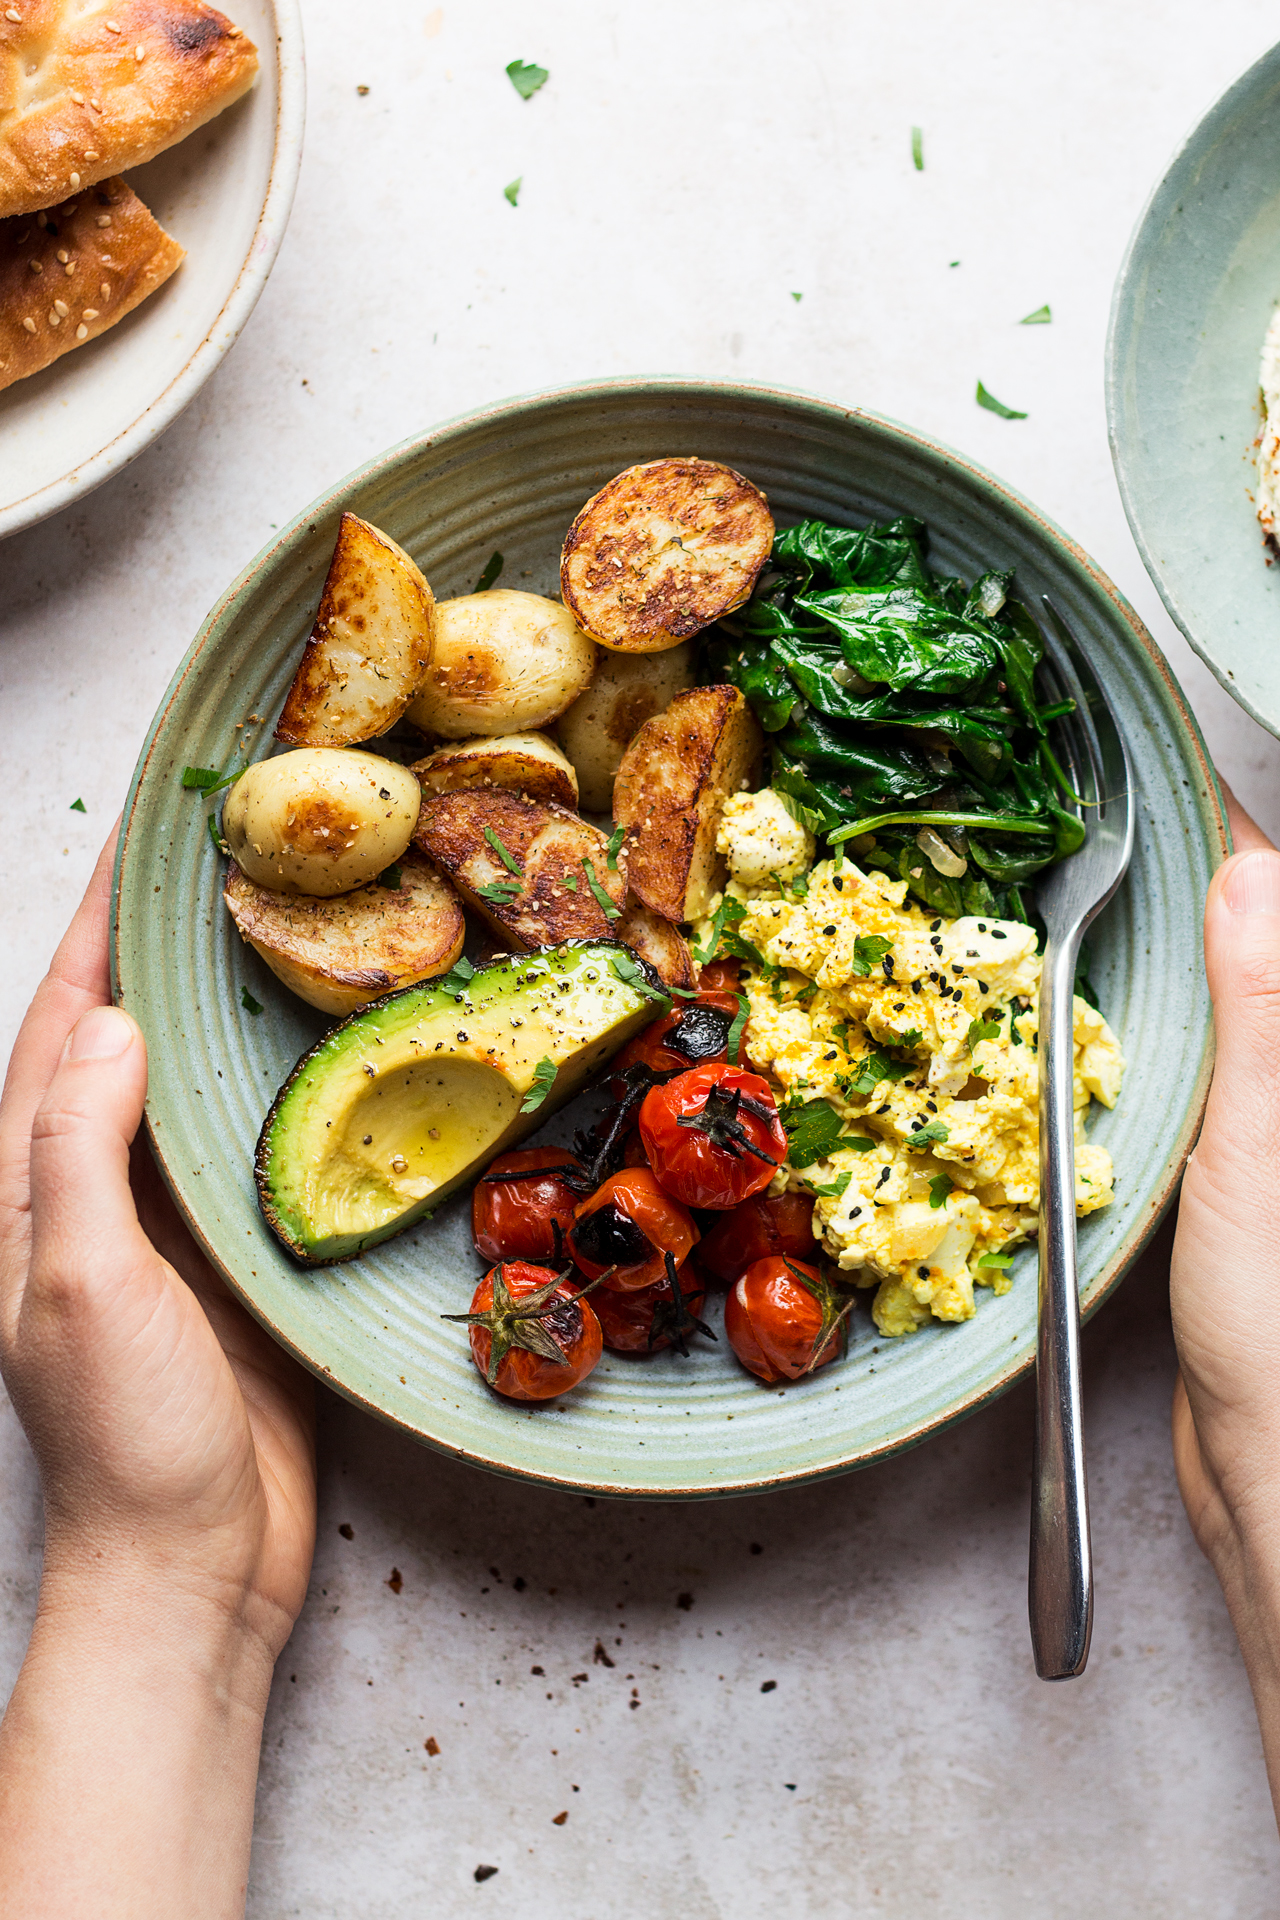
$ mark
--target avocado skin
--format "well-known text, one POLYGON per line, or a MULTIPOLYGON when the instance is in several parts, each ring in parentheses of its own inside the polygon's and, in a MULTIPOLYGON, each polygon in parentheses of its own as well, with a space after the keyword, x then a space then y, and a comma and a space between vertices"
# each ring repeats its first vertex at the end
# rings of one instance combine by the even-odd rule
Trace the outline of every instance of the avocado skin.
MULTIPOLYGON (((604 1028, 598 1039, 607 1043, 596 1059, 591 1078, 633 1034, 670 1002, 658 974, 632 950, 613 943, 578 941, 495 958, 471 977, 464 994, 442 994, 439 980, 417 983, 366 1004, 330 1031, 301 1056, 275 1096, 262 1125, 254 1155, 254 1174, 260 1210, 268 1227, 294 1261, 307 1269, 337 1265, 404 1231, 429 1214, 463 1184, 498 1149, 496 1141, 425 1198, 367 1233, 325 1237, 326 1252, 299 1234, 277 1199, 275 1174, 280 1128, 288 1123, 291 1094, 300 1081, 327 1055, 340 1061, 346 1053, 345 1038, 377 1024, 377 1017, 401 1004, 427 1009, 438 998, 440 1012, 452 1020, 461 1001, 483 994, 493 977, 551 962, 551 972, 568 972, 566 963, 578 955, 608 969, 615 995, 632 1001, 631 1010, 604 1028), (642 985, 620 978, 608 963, 622 954, 642 985)), ((541 1105, 520 1124, 513 1122, 501 1136, 504 1151, 538 1128, 560 1105, 587 1084, 587 1078, 561 1075, 541 1105)), ((471 1031, 479 1033, 482 1027, 474 1009, 466 1014, 471 1031)), ((539 989, 536 985, 515 989, 532 999, 539 989)), ((503 1012, 511 1011, 511 995, 503 998, 503 1012)))

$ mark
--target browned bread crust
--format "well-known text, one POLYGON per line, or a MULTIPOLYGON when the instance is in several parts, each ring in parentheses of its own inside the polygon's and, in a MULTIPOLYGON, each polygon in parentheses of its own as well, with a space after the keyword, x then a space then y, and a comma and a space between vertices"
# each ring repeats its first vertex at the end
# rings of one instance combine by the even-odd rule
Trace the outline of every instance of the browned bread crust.
POLYGON ((44 368, 57 358, 113 326, 167 279, 184 258, 184 250, 166 233, 122 179, 105 180, 64 205, 37 215, 22 215, 0 222, 0 389, 44 368))
POLYGON ((106 0, 83 7, 70 0, 4 0, 0 7, 0 217, 43 209, 127 168, 141 164, 204 124, 250 88, 258 68, 257 50, 238 28, 202 0, 106 0))

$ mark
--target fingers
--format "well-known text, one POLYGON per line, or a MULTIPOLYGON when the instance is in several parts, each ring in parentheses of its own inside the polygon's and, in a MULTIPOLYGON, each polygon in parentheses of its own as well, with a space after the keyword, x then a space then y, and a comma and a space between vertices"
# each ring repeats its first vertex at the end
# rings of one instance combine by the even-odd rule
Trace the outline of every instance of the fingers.
POLYGON ((70 1029, 85 1010, 109 1000, 108 935, 111 878, 118 822, 101 854, 84 897, 33 1000, 14 1046, 0 1103, 0 1300, 4 1294, 8 1270, 25 1266, 28 1218, 28 1173, 30 1130, 33 1116, 52 1079, 70 1029))
MULTIPOLYGON (((95 1275, 118 1275, 152 1257, 140 1227, 129 1183, 129 1150, 142 1115, 147 1079, 146 1047, 140 1030, 128 1014, 113 1006, 97 1006, 83 1013, 68 1036, 62 1058, 34 1115, 30 1140, 31 1251, 27 1291, 56 1313, 69 1301, 75 1302, 95 1275)), ((0 1332, 12 1341, 24 1301, 14 1293, 0 1301, 0 1332)))
POLYGON ((1280 1187, 1280 1164, 1273 1150, 1280 1121, 1280 851, 1261 847, 1236 855, 1215 874, 1206 903, 1205 930, 1206 969, 1215 1008, 1217 1057, 1206 1122, 1195 1157, 1201 1172, 1212 1180, 1223 1206, 1235 1205, 1238 1219, 1250 1219, 1260 1204, 1274 1217, 1274 1194, 1280 1187))
POLYGON ((1235 848, 1238 853, 1263 848, 1270 848, 1273 843, 1242 806, 1225 780, 1219 775, 1219 781, 1235 848))

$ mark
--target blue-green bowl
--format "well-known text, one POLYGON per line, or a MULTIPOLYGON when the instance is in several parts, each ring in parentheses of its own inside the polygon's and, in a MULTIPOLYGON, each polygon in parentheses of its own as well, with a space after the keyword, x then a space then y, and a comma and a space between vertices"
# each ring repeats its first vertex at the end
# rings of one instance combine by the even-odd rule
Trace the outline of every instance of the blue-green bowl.
POLYGON ((1189 136, 1149 199, 1115 284, 1107 357, 1107 405, 1112 454, 1126 512, 1145 565, 1173 618, 1228 692, 1270 731, 1280 735, 1280 569, 1270 565, 1253 507, 1253 443, 1260 424, 1258 369, 1263 337, 1280 293, 1280 46, 1275 46, 1226 92, 1189 136))
POLYGON ((323 1026, 241 943, 219 899, 220 864, 205 829, 208 804, 179 785, 183 765, 226 766, 245 732, 261 755, 310 627, 341 509, 351 508, 385 528, 419 560, 441 597, 469 590, 495 547, 505 554, 504 582, 554 593, 562 533, 585 498, 625 464, 672 452, 724 459, 763 486, 782 522, 813 513, 852 523, 907 512, 927 520, 940 565, 971 578, 989 566, 1013 567, 1028 598, 1047 592, 1088 649, 1129 736, 1139 780, 1138 842, 1129 880, 1097 928, 1093 975, 1129 1063, 1121 1104, 1091 1127, 1116 1159, 1116 1204, 1081 1224, 1083 1305, 1093 1310, 1119 1281, 1170 1200, 1200 1123, 1210 1070, 1210 1016, 1199 951, 1202 895, 1229 845, 1210 764, 1175 680, 1132 610, 1080 549, 1001 481, 918 433, 864 412, 765 387, 639 379, 576 388, 492 407, 393 450, 331 490, 257 558, 214 608, 165 697, 137 767, 120 846, 113 937, 114 988, 145 1029, 151 1049, 150 1131, 161 1166, 199 1241, 248 1306, 288 1349, 350 1399, 433 1446, 497 1470, 564 1487, 652 1497, 737 1493, 841 1472, 916 1443, 1002 1392, 1033 1363, 1035 1254, 1019 1255, 1012 1292, 999 1300, 982 1290, 975 1320, 886 1342, 860 1308, 848 1358, 803 1383, 770 1392, 739 1368, 722 1342, 692 1356, 606 1357, 582 1387, 552 1406, 524 1410, 493 1398, 474 1373, 463 1332, 438 1316, 466 1308, 478 1265, 470 1246, 468 1201, 346 1266, 302 1272, 266 1231, 256 1204, 250 1159, 262 1117, 281 1080, 323 1026), (242 986, 266 1009, 256 1018, 241 1007, 242 986))

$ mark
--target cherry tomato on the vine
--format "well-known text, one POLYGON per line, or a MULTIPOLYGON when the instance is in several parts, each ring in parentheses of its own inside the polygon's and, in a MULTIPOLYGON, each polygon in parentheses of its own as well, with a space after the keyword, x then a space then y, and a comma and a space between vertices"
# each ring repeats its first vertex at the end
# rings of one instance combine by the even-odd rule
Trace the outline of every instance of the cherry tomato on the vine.
POLYGON ((472 1356, 477 1368, 496 1392, 519 1402, 550 1399, 576 1385, 597 1364, 603 1347, 600 1322, 586 1299, 575 1299, 581 1284, 546 1268, 522 1261, 499 1262, 478 1284, 468 1314, 441 1317, 468 1323, 472 1356))
POLYGON ((520 1150, 498 1156, 473 1189, 473 1237, 477 1251, 485 1260, 559 1261, 577 1207, 589 1187, 580 1159, 563 1148, 544 1147, 520 1150))
POLYGON ((731 1284, 754 1262, 770 1255, 785 1255, 800 1261, 813 1256, 816 1242, 812 1229, 814 1203, 811 1196, 791 1191, 776 1195, 760 1192, 730 1211, 722 1213, 700 1242, 699 1259, 704 1268, 723 1283, 731 1284))
POLYGON ((686 1208, 662 1189, 648 1166, 622 1170, 607 1180, 580 1206, 568 1238, 570 1254, 585 1274, 594 1279, 614 1268, 604 1285, 620 1292, 652 1286, 666 1275, 665 1256, 670 1252, 679 1268, 698 1238, 698 1231, 686 1208))
POLYGON ((742 1364, 767 1383, 797 1379, 836 1358, 841 1345, 840 1325, 851 1304, 811 1265, 781 1257, 770 1257, 753 1262, 734 1284, 725 1300, 725 1334, 742 1364))
POLYGON ((787 1141, 771 1090, 763 1079, 741 1068, 714 1064, 691 1070, 651 1090, 640 1108, 639 1127, 650 1164, 664 1189, 689 1206, 716 1210, 732 1208, 767 1185, 786 1157, 787 1141))
POLYGON ((677 1273, 678 1298, 668 1278, 655 1285, 623 1292, 601 1285, 592 1296, 601 1325, 605 1347, 615 1352, 638 1353, 657 1351, 675 1343, 683 1346, 684 1335, 692 1331, 703 1331, 699 1319, 706 1301, 705 1287, 687 1265, 677 1273))
POLYGON ((735 992, 700 991, 696 998, 676 1002, 671 1011, 649 1024, 616 1057, 611 1068, 616 1092, 625 1084, 620 1077, 628 1067, 641 1063, 656 1073, 681 1072, 709 1062, 726 1060, 729 1032, 740 1010, 735 992))

